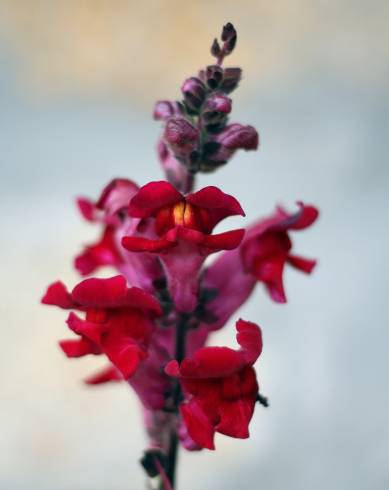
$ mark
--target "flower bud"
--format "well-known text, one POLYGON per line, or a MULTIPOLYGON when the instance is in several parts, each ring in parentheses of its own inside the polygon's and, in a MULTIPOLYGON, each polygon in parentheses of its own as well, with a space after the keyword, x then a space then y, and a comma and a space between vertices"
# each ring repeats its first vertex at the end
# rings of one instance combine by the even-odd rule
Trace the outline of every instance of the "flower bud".
POLYGON ((221 38, 224 43, 223 50, 226 55, 231 53, 233 50, 236 44, 237 38, 237 33, 232 23, 227 23, 223 28, 221 38))
POLYGON ((219 143, 223 146, 229 149, 234 150, 238 149, 251 150, 256 150, 258 146, 259 139, 258 134, 254 127, 250 126, 244 126, 238 123, 234 123, 226 127, 216 138, 219 143))
POLYGON ((158 101, 155 105, 154 109, 153 116, 155 120, 160 120, 165 121, 174 115, 178 115, 182 113, 181 107, 178 102, 166 101, 158 101))
POLYGON ((221 165, 225 164, 232 157, 236 150, 243 149, 247 151, 257 149, 258 145, 258 134, 252 126, 246 126, 236 123, 228 126, 223 130, 217 134, 214 140, 209 141, 203 145, 202 162, 202 171, 211 171, 221 165))
POLYGON ((219 93, 215 93, 208 97, 206 101, 202 112, 202 116, 205 124, 216 124, 222 122, 227 118, 227 114, 231 113, 232 103, 231 99, 223 94, 219 93))
POLYGON ((221 53, 221 49, 217 39, 215 38, 211 47, 211 54, 215 57, 219 57, 221 53))
POLYGON ((192 77, 186 80, 185 80, 181 88, 181 90, 184 96, 184 100, 187 106, 190 110, 197 113, 199 109, 204 101, 206 88, 203 83, 198 77, 192 77))
POLYGON ((218 65, 209 65, 206 69, 202 74, 207 84, 212 90, 217 88, 223 78, 223 69, 218 65))
POLYGON ((220 85, 220 90, 228 94, 234 90, 238 85, 240 81, 242 72, 241 68, 237 68, 233 67, 235 68, 228 68, 224 69, 223 75, 223 79, 220 85))
POLYGON ((199 138, 199 130, 183 117, 174 117, 169 119, 166 123, 164 134, 164 139, 176 158, 184 159, 188 158, 192 151, 197 147, 199 138))

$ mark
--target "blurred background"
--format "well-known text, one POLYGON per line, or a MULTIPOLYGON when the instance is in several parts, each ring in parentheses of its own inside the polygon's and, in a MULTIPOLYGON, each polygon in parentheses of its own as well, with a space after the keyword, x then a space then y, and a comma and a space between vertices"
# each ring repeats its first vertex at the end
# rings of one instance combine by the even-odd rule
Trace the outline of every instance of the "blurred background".
MULTIPOLYGON (((151 117, 153 102, 161 98, 178 98, 180 82, 211 62, 209 44, 228 20, 238 28, 238 46, 226 64, 243 66, 244 80, 234 96, 233 120, 254 125, 261 134, 260 152, 238 154, 227 167, 210 176, 200 177, 199 186, 215 184, 239 198, 250 220, 270 212, 277 202, 292 207, 297 198, 318 205, 323 215, 315 227, 295 237, 296 252, 319 259, 319 265, 311 278, 289 269, 286 273, 288 304, 280 307, 269 300, 261 286, 239 314, 263 326, 265 349, 257 365, 263 393, 270 397, 271 408, 257 407, 251 427, 251 439, 243 441, 217 437, 217 451, 180 455, 179 488, 210 490, 256 488, 271 490, 383 490, 389 488, 388 360, 389 356, 388 303, 389 243, 388 94, 389 70, 388 1, 321 0, 166 1, 84 0, 0 0, 0 204, 2 211, 1 270, 1 329, 0 488, 7 490, 142 490, 145 480, 137 461, 145 444, 139 408, 134 395, 124 384, 93 389, 84 387, 80 380, 94 370, 100 359, 66 360, 55 343, 67 334, 63 312, 38 305, 47 284, 61 277, 69 286, 78 281, 70 262, 83 243, 93 241, 98 230, 82 222, 73 204, 75 195, 95 197, 113 176, 127 176, 142 184, 162 177, 154 151, 160 127, 151 117)), ((235 345, 232 324, 211 341, 235 345)))

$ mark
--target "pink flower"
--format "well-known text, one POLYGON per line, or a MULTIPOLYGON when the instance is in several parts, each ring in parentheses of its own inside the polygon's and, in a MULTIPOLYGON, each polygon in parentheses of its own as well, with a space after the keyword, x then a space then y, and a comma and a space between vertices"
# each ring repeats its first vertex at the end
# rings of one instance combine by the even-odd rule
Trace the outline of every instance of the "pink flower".
POLYGON ((249 434, 248 427, 253 414, 258 392, 258 385, 255 371, 252 367, 262 351, 262 338, 259 326, 239 319, 236 325, 237 333, 237 340, 242 349, 234 350, 227 347, 205 347, 197 351, 191 359, 184 359, 180 365, 174 359, 166 366, 165 371, 171 376, 179 378, 185 398, 184 402, 180 406, 181 413, 191 439, 199 446, 210 449, 214 449, 214 433, 218 432, 236 438, 247 438, 249 434))
POLYGON ((76 269, 83 275, 87 275, 96 271, 99 267, 107 265, 118 266, 122 263, 122 257, 118 246, 115 239, 115 231, 121 223, 118 213, 127 207, 131 197, 133 197, 139 188, 135 183, 127 179, 115 179, 106 186, 97 202, 93 202, 86 198, 77 198, 77 204, 82 215, 87 221, 100 223, 104 225, 101 237, 96 243, 86 246, 82 252, 75 259, 74 264, 76 269))
POLYGON ((167 277, 170 293, 178 310, 191 312, 197 305, 198 281, 199 271, 206 257, 211 253, 221 250, 226 250, 236 248, 243 238, 244 230, 240 229, 214 235, 211 234, 216 224, 226 217, 239 214, 244 215, 242 208, 236 199, 215 187, 207 187, 186 197, 179 193, 169 182, 152 182, 142 187, 130 202, 129 213, 133 218, 154 218, 154 239, 132 236, 123 237, 122 243, 125 248, 133 252, 152 252, 158 254, 162 262, 167 277))
MULTIPOLYGON (((161 314, 161 309, 158 302, 150 295, 138 288, 128 288, 124 276, 117 276, 107 279, 90 278, 81 282, 69 293, 64 285, 60 282, 53 283, 48 289, 42 300, 43 304, 54 305, 64 309, 75 309, 86 313, 83 319, 72 312, 68 316, 67 323, 69 327, 80 338, 60 341, 60 345, 65 354, 69 357, 79 357, 89 354, 99 355, 104 353, 125 379, 129 378, 134 375, 140 362, 147 358, 147 350, 154 327, 153 318, 161 314)), ((113 371, 109 371, 104 374, 111 378, 116 376, 113 371)))
POLYGON ((289 264, 301 271, 310 274, 316 264, 316 260, 304 258, 291 253, 292 243, 288 232, 306 229, 313 224, 318 216, 318 211, 315 207, 298 202, 299 210, 293 214, 287 212, 280 207, 269 218, 262 220, 249 228, 240 249, 244 270, 253 275, 259 281, 264 283, 272 299, 277 302, 282 303, 287 302, 283 283, 283 272, 285 264, 289 264))
POLYGON ((143 233, 148 224, 138 219, 133 219, 128 216, 127 210, 130 200, 140 188, 133 182, 126 179, 115 179, 106 186, 97 202, 93 202, 85 198, 78 198, 78 205, 83 217, 89 221, 100 223, 103 227, 102 237, 96 243, 86 246, 81 254, 75 258, 75 267, 83 275, 87 275, 96 271, 99 267, 108 265, 116 267, 120 273, 124 275, 131 285, 153 292, 153 281, 162 276, 162 270, 155 257, 148 254, 132 254, 121 247, 121 240, 124 235, 130 233, 136 235, 141 227, 143 233))

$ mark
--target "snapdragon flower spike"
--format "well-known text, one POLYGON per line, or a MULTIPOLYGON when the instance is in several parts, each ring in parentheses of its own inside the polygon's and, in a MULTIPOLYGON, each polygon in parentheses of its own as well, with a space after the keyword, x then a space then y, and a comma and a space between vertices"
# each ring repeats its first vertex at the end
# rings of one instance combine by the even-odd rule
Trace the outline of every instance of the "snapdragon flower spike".
POLYGON ((179 379, 185 399, 180 406, 180 411, 190 436, 196 444, 203 448, 214 449, 214 436, 216 432, 235 438, 245 438, 250 437, 248 427, 253 414, 257 395, 259 390, 255 371, 253 366, 260 355, 262 350, 262 341, 261 330, 257 325, 240 319, 236 324, 237 340, 241 347, 238 351, 227 347, 205 347, 197 351, 192 358, 183 360, 180 365, 176 360, 172 360, 165 368, 166 374, 179 379))
POLYGON ((287 302, 283 283, 283 271, 286 263, 305 273, 311 273, 316 264, 316 260, 302 257, 291 253, 292 247, 292 242, 289 236, 290 232, 306 229, 314 223, 318 216, 318 211, 315 207, 298 202, 299 210, 295 213, 289 213, 280 207, 268 218, 259 222, 248 229, 246 237, 240 248, 244 270, 254 275, 257 280, 264 283, 272 299, 277 302, 282 303, 287 302))
MULTIPOLYGON (((51 285, 42 299, 43 304, 54 305, 64 309, 78 310, 85 313, 85 317, 81 318, 71 311, 66 322, 70 329, 80 337, 78 339, 64 340, 60 342, 60 346, 68 357, 79 357, 90 354, 100 355, 104 353, 125 380, 134 375, 140 362, 147 357, 147 350, 154 327, 152 319, 161 314, 160 304, 149 294, 136 287, 128 288, 124 276, 117 276, 107 279, 90 278, 80 282, 70 293, 60 281, 51 285)), ((113 370, 105 374, 111 378, 116 376, 113 370)))
POLYGON ((236 199, 217 188, 211 186, 186 196, 177 191, 172 185, 163 181, 150 183, 142 187, 130 202, 129 215, 135 218, 154 218, 154 226, 155 238, 150 238, 131 236, 124 237, 122 243, 125 248, 133 252, 150 252, 158 254, 164 267, 168 283, 169 291, 176 307, 180 311, 191 312, 197 306, 199 271, 207 256, 215 251, 235 249, 240 243, 244 234, 244 229, 239 229, 213 235, 212 230, 222 219, 234 215, 244 215, 242 208, 236 199))

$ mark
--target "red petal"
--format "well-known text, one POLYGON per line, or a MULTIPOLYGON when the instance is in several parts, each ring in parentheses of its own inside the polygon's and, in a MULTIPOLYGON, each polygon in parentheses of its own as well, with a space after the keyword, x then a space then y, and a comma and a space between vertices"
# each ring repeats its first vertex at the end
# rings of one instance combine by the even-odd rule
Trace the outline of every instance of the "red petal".
POLYGON ((122 344, 116 344, 104 346, 104 351, 108 357, 121 373, 125 379, 127 379, 134 375, 140 362, 147 356, 147 353, 142 350, 139 346, 124 338, 122 344))
POLYGON ((318 217, 319 213, 318 209, 316 207, 309 205, 305 205, 300 201, 296 203, 300 207, 300 211, 295 215, 295 222, 289 228, 296 230, 300 230, 308 227, 315 222, 318 217))
POLYGON ((109 366, 108 367, 89 377, 84 380, 85 383, 91 385, 95 385, 110 382, 118 382, 123 381, 123 377, 115 367, 109 366))
POLYGON ((237 215, 246 216, 239 202, 232 196, 224 193, 218 188, 214 186, 209 186, 187 196, 186 200, 190 203, 201 208, 205 208, 210 212, 212 227, 213 228, 222 220, 229 216, 237 215))
POLYGON ((219 423, 215 428, 217 431, 231 437, 244 439, 249 437, 248 426, 253 414, 255 402, 255 398, 244 398, 233 401, 220 401, 219 410, 221 418, 219 423))
POLYGON ((203 245, 208 248, 214 251, 221 250, 230 250, 234 249, 239 246, 243 238, 245 233, 245 229, 239 229, 213 235, 205 235, 204 238, 203 245))
POLYGON ((99 354, 101 353, 100 349, 91 342, 89 340, 81 338, 82 339, 75 339, 63 340, 59 342, 60 347, 67 357, 72 358, 76 358, 91 354, 99 354))
POLYGON ((236 324, 237 336, 236 335, 237 341, 242 348, 246 360, 249 364, 253 365, 260 355, 263 347, 261 330, 256 324, 239 319, 236 324))
POLYGON ((288 263, 294 267, 306 273, 311 273, 316 265, 317 261, 313 259, 309 259, 302 257, 293 255, 289 255, 287 259, 288 263))
POLYGON ((177 191, 172 185, 165 181, 154 181, 156 182, 151 182, 142 187, 132 199, 129 206, 129 212, 130 216, 141 218, 149 217, 151 216, 162 207, 171 205, 182 200, 183 198, 182 194, 177 191))
POLYGON ((180 373, 179 364, 177 360, 172 360, 166 365, 164 370, 167 375, 173 377, 178 377, 180 373))
POLYGON ((176 246, 176 243, 170 241, 165 239, 154 240, 140 237, 126 236, 122 238, 122 246, 128 250, 134 252, 145 252, 158 253, 176 246))
POLYGON ((228 376, 230 376, 241 369, 244 365, 244 359, 240 352, 227 347, 205 347, 199 349, 195 354, 193 359, 185 359, 181 364, 180 372, 181 376, 191 378, 218 378, 228 376))
POLYGON ((87 246, 81 254, 76 257, 74 262, 75 268, 79 271, 81 275, 87 275, 93 272, 101 266, 108 265, 117 265, 121 263, 122 259, 116 245, 114 234, 114 228, 107 226, 100 241, 95 244, 87 246))
POLYGON ((43 304, 59 306, 61 308, 66 309, 70 309, 75 307, 74 303, 70 294, 67 290, 65 285, 61 281, 57 281, 49 286, 45 294, 42 298, 41 301, 43 304))
POLYGON ((101 336, 103 329, 103 325, 82 320, 75 314, 72 311, 67 318, 66 322, 71 330, 97 344, 100 344, 101 340, 101 336))
POLYGON ((162 310, 160 305, 157 299, 156 299, 150 294, 137 287, 129 288, 127 292, 126 305, 141 309, 148 310, 158 316, 162 315, 162 310))
POLYGON ((119 275, 108 279, 96 278, 87 279, 78 284, 72 291, 72 296, 75 301, 84 307, 97 308, 112 308, 125 304, 127 292, 127 287, 125 278, 119 275))
POLYGON ((193 399, 190 403, 181 405, 180 408, 181 413, 189 434, 193 441, 200 446, 211 450, 215 450, 214 441, 214 434, 215 430, 207 416, 204 413, 196 402, 193 399))
POLYGON ((187 196, 185 200, 194 205, 212 210, 215 209, 224 209, 228 216, 233 215, 237 215, 246 216, 239 202, 232 196, 221 191, 218 187, 212 186, 208 186, 200 190, 187 196))
POLYGON ((79 197, 76 201, 78 208, 82 215, 86 220, 91 222, 95 221, 96 217, 96 210, 95 203, 90 200, 87 198, 79 197))

